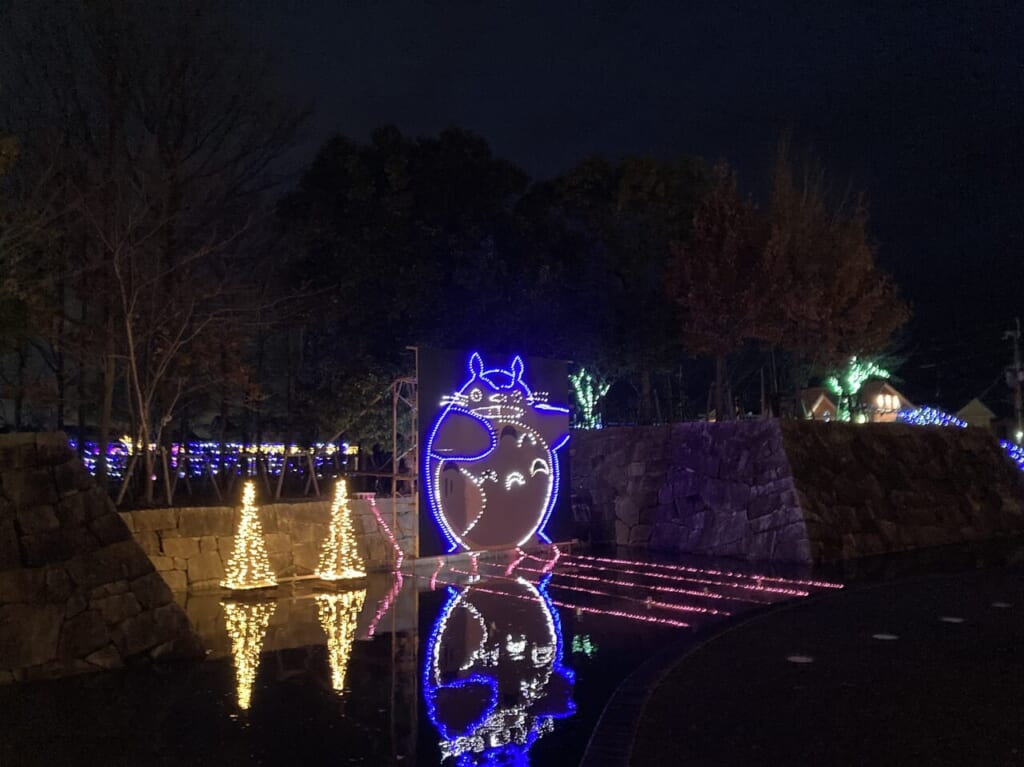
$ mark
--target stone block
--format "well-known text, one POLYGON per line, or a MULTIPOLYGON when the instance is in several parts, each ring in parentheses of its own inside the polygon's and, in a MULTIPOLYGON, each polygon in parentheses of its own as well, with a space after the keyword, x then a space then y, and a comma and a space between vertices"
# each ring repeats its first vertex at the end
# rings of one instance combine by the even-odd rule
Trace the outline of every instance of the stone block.
POLYGON ((0 667, 10 670, 23 668, 47 662, 56 657, 64 608, 55 605, 25 604, 0 605, 0 667))
POLYGON ((268 533, 264 535, 264 541, 268 554, 273 553, 281 553, 290 551, 292 543, 290 538, 287 534, 279 533, 268 533))
POLYGON ((288 575, 292 574, 293 563, 290 549, 286 551, 268 552, 268 558, 271 569, 276 575, 288 575))
POLYGON ((199 539, 194 537, 170 537, 164 536, 161 542, 161 546, 163 554, 171 557, 188 559, 200 555, 200 548, 199 539))
POLYGON ((127 620, 111 632, 113 641, 123 657, 127 659, 146 652, 169 641, 193 637, 183 612, 176 604, 168 604, 151 611, 147 611, 127 620))
MULTIPOLYGON (((90 611, 99 611, 108 626, 118 624, 140 613, 142 609, 138 599, 131 593, 125 593, 94 600, 90 604, 90 611)), ((154 572, 154 576, 158 577, 154 572)))
POLYGON ((20 549, 13 519, 6 519, 0 518, 0 572, 22 566, 20 549))
POLYGON ((65 613, 65 618, 70 618, 84 611, 88 605, 88 597, 86 593, 81 590, 74 591, 66 603, 65 613))
POLYGON ((132 512, 135 531, 160 531, 177 529, 179 510, 174 508, 155 508, 132 512))
POLYGON ((637 524, 639 517, 639 510, 634 499, 626 495, 621 495, 614 500, 615 518, 628 526, 637 524))
POLYGON ((182 593, 188 591, 188 579, 185 571, 181 570, 171 570, 160 573, 167 586, 172 593, 182 593))
POLYGON ((72 587, 70 579, 65 569, 58 567, 53 567, 46 570, 46 601, 57 604, 64 604, 70 596, 72 592, 72 587))
POLYGON ((217 550, 222 554, 222 558, 226 558, 233 552, 235 540, 234 536, 217 537, 217 550))
POLYGON ((213 536, 206 536, 199 539, 199 549, 202 553, 219 551, 218 550, 217 538, 213 536))
POLYGON ((70 494, 63 496, 56 506, 55 510, 60 523, 66 525, 80 525, 85 523, 87 519, 85 500, 85 496, 82 492, 76 491, 70 494))
POLYGON ((111 670, 123 667, 123 661, 116 647, 112 644, 108 644, 85 657, 85 661, 90 664, 104 670, 111 670))
POLYGON ((19 507, 17 511, 17 521, 23 535, 40 533, 60 528, 60 522, 52 505, 41 505, 28 507, 19 507))
POLYGON ((629 543, 629 527, 620 520, 616 519, 614 527, 615 531, 615 543, 618 545, 622 545, 627 546, 629 543))
POLYGON ((126 526, 132 533, 136 533, 136 529, 134 519, 134 514, 131 512, 117 512, 126 526))
POLYGON ((98 586, 92 589, 89 594, 90 600, 96 600, 105 598, 109 596, 119 595, 127 593, 129 589, 128 581, 124 579, 119 579, 98 586))
POLYGON ((28 569, 28 568, 19 569, 0 572, 0 603, 21 602, 27 603, 44 601, 46 585, 46 571, 41 568, 28 569))
POLYGON ((174 558, 157 555, 149 557, 154 567, 157 572, 164 572, 174 568, 174 558))
POLYGON ((215 552, 200 553, 188 559, 187 573, 189 584, 196 583, 214 581, 219 583, 225 576, 224 566, 219 554, 215 552))
POLYGON ((59 493, 63 496, 75 491, 81 491, 94 487, 95 481, 77 456, 71 460, 54 467, 53 472, 55 484, 59 493))
POLYGON ((218 536, 230 536, 234 534, 235 516, 235 511, 228 507, 211 507, 207 508, 181 508, 178 526, 179 533, 183 536, 195 537, 218 536))
POLYGON ((160 535, 154 531, 138 531, 132 534, 132 537, 145 553, 151 557, 162 554, 160 535))
POLYGON ((93 520, 89 527, 97 538, 101 544, 105 545, 122 541, 128 540, 132 537, 130 532, 117 513, 111 513, 93 520))
POLYGON ((71 449, 66 436, 63 432, 38 433, 36 437, 37 451, 37 459, 41 465, 54 466, 67 462, 76 456, 71 449))
POLYGON ((314 572, 318 564, 320 551, 320 546, 312 543, 303 543, 295 546, 292 551, 293 561, 293 566, 298 574, 306 574, 314 572))
POLYGON ((0 473, 0 484, 2 484, 4 494, 19 510, 37 506, 52 506, 58 499, 51 473, 49 469, 36 467, 4 472, 0 473))
POLYGON ((636 525, 630 530, 629 537, 629 546, 646 546, 650 540, 652 527, 651 525, 636 525))
POLYGON ((90 549, 95 548, 95 544, 89 545, 88 536, 84 535, 84 528, 69 528, 64 530, 58 529, 30 535, 22 535, 20 541, 22 563, 28 567, 42 567, 48 564, 62 562, 74 555, 76 549, 90 549))
POLYGON ((16 432, 14 433, 0 435, 0 469, 18 469, 30 466, 36 466, 38 462, 36 434, 27 432, 16 432))
POLYGON ((116 509, 112 501, 104 490, 98 487, 94 486, 82 493, 85 510, 87 519, 94 519, 110 513, 116 513, 116 509))
POLYGON ((59 658, 64 659, 83 658, 107 644, 111 639, 101 611, 90 609, 64 621, 60 631, 60 637, 59 658))
POLYGON ((173 560, 173 569, 185 571, 188 564, 187 559, 183 558, 175 557, 173 560))
POLYGON ((68 560, 66 566, 73 583, 86 588, 91 588, 110 581, 115 578, 134 579, 152 571, 154 567, 141 549, 132 539, 111 544, 101 549, 76 556, 68 560))
POLYGON ((170 591, 160 573, 154 572, 133 581, 129 584, 131 592, 138 600, 142 608, 148 610, 170 603, 172 599, 170 591))

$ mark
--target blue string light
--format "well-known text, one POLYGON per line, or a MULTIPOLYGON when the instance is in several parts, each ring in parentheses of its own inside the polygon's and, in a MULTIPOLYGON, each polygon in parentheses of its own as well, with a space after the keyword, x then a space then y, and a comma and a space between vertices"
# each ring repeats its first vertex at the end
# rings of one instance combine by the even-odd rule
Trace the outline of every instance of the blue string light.
POLYGON ((897 414, 898 421, 921 426, 949 426, 961 428, 966 428, 968 424, 955 416, 935 408, 929 407, 919 407, 921 408, 900 410, 897 414))
POLYGON ((1003 448, 1011 459, 1021 471, 1024 471, 1024 447, 1021 446, 1009 441, 1001 441, 1000 443, 1003 448))

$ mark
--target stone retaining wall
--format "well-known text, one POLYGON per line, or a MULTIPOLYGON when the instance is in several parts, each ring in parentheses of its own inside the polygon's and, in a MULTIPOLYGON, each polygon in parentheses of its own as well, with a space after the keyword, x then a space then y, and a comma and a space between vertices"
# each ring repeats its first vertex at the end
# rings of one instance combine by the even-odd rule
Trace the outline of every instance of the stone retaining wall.
MULTIPOLYGON (((121 516, 138 543, 174 592, 219 589, 225 574, 225 565, 232 554, 240 511, 231 507, 187 507, 149 509, 121 512, 121 516)), ((278 577, 311 575, 317 566, 321 545, 328 532, 331 501, 322 500, 259 505, 259 513, 271 567, 278 577)), ((370 500, 350 499, 348 504, 353 516, 358 548, 369 569, 389 569, 393 559, 393 547, 373 514, 370 500)), ((416 528, 412 499, 398 499, 396 541, 407 555, 412 555, 416 528)), ((392 525, 391 498, 374 502, 387 525, 392 525)))
POLYGON ((574 434, 571 444, 573 506, 579 516, 590 516, 593 539, 660 550, 792 562, 830 561, 1024 532, 1024 480, 990 435, 981 430, 886 424, 859 425, 800 421, 763 420, 646 427, 621 427, 574 434))
POLYGON ((165 583, 131 535, 109 499, 70 450, 64 433, 0 435, 0 683, 56 677, 81 672, 119 667, 136 659, 202 655, 199 641, 165 583))

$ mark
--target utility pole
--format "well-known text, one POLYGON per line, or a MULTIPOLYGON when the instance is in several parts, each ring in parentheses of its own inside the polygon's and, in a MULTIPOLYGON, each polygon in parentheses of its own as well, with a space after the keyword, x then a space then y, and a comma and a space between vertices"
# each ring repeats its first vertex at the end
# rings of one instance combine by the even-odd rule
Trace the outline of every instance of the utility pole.
POLYGON ((1004 339, 1012 339, 1014 346, 1014 360, 1011 385, 1014 389, 1014 399, 1016 423, 1016 429, 1013 440, 1018 444, 1024 443, 1024 414, 1022 414, 1022 384, 1024 384, 1024 371, 1022 371, 1022 364, 1020 347, 1021 333, 1020 319, 1016 318, 1015 329, 1004 333, 1004 339))

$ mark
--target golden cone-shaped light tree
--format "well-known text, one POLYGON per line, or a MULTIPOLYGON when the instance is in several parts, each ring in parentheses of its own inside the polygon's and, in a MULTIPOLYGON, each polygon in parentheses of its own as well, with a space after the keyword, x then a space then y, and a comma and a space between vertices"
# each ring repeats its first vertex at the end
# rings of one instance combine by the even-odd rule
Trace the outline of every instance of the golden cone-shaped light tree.
POLYGON ((265 544, 263 530, 258 515, 258 509, 255 505, 255 486, 252 480, 245 482, 243 493, 243 504, 239 526, 236 536, 233 552, 226 566, 226 578, 220 583, 223 587, 236 590, 258 588, 276 585, 277 581, 270 566, 265 544))
POLYGON ((274 602, 247 603, 243 602, 223 602, 227 631, 231 641, 236 677, 237 705, 244 710, 249 709, 252 690, 259 665, 261 651, 266 630, 276 607, 274 602))
POLYGON ((364 562, 357 549, 354 529, 351 513, 348 506, 347 485, 345 479, 338 479, 331 511, 330 527, 322 548, 316 573, 318 577, 324 580, 334 580, 360 578, 366 575, 364 562))
POLYGON ((343 690, 358 618, 364 602, 366 589, 334 594, 321 594, 316 596, 319 619, 327 638, 327 646, 333 689, 339 692, 343 690))

